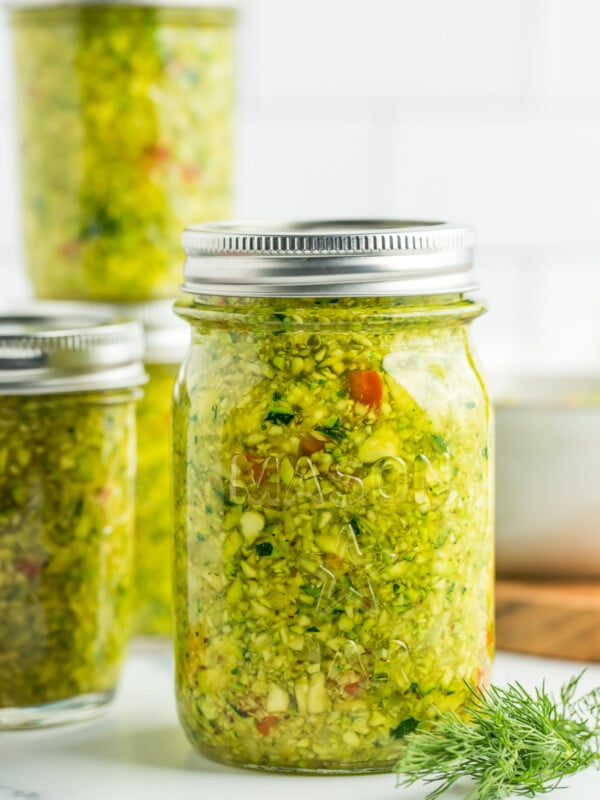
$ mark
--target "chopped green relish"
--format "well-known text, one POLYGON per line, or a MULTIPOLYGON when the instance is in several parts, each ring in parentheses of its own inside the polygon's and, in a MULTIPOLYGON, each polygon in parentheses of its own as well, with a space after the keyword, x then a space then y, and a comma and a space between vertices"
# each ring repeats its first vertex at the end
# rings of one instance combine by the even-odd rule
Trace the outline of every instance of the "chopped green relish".
POLYGON ((134 515, 135 412, 132 392, 119 391, 92 395, 0 396, 0 709, 19 708, 44 705, 89 694, 114 692, 120 672, 130 630, 131 577, 134 515))
POLYGON ((31 8, 12 12, 20 131, 23 211, 27 263, 37 298, 129 301, 173 296, 180 281, 180 233, 186 221, 226 218, 231 209, 233 84, 233 15, 229 10, 82 6, 67 8, 31 8))
POLYGON ((467 682, 478 686, 487 680, 493 650, 493 557, 489 462, 491 421, 487 396, 473 361, 466 321, 482 311, 478 305, 455 296, 442 299, 351 298, 328 300, 181 299, 178 310, 193 323, 193 345, 177 387, 174 415, 176 664, 179 714, 188 737, 202 753, 230 763, 275 770, 347 772, 389 770, 399 755, 403 733, 465 703, 467 682))
POLYGON ((137 407, 138 458, 136 516, 135 585, 135 632, 144 635, 170 635, 172 631, 172 587, 171 551, 172 529, 171 472, 171 412, 173 389, 177 369, 175 365, 146 364, 146 370, 150 378, 144 389, 144 394, 137 407))

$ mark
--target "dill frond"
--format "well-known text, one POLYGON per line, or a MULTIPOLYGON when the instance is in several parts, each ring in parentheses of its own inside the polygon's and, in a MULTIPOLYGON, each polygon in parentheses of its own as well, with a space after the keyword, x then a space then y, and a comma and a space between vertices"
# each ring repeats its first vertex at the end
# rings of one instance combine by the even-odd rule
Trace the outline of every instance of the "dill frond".
POLYGON ((460 716, 455 711, 444 714, 428 729, 417 729, 406 736, 404 750, 395 768, 398 775, 397 786, 407 786, 419 781, 429 784, 438 784, 428 794, 426 800, 436 800, 460 779, 469 779, 475 784, 464 800, 502 800, 512 795, 531 797, 554 790, 565 777, 599 762, 598 748, 600 733, 600 687, 575 700, 575 695, 582 673, 563 685, 558 699, 547 693, 544 684, 530 693, 519 683, 513 683, 504 688, 496 686, 477 690, 470 686, 468 700, 460 716))

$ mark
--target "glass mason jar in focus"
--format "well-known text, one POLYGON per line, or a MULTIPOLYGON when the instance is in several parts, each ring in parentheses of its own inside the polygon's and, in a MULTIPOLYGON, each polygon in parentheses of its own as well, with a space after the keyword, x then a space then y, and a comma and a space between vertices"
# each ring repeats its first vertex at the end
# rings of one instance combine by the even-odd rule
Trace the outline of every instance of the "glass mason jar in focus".
POLYGON ((245 226, 228 223, 188 228, 183 237, 187 256, 184 287, 176 308, 192 327, 192 344, 176 386, 174 417, 176 679, 179 715, 188 737, 200 752, 222 762, 269 770, 344 773, 386 771, 396 762, 406 732, 465 702, 468 688, 486 683, 493 651, 493 546, 491 500, 491 411, 470 343, 468 323, 485 309, 469 295, 477 287, 472 275, 473 230, 439 223, 376 221, 245 226))
POLYGON ((143 323, 145 334, 145 348, 144 363, 149 379, 144 388, 143 396, 137 406, 137 466, 134 633, 146 636, 169 636, 172 632, 172 529, 171 414, 174 382, 189 341, 189 328, 173 311, 173 301, 157 301, 152 303, 122 306, 122 314, 143 323))
POLYGON ((173 296, 179 283, 181 229, 190 217, 205 221, 230 215, 232 199, 232 154, 234 91, 234 11, 181 0, 172 5, 149 0, 120 3, 107 0, 63 0, 51 3, 40 0, 13 0, 11 11, 21 158, 23 222, 27 266, 36 297, 49 299, 135 301, 173 296))
POLYGON ((141 360, 144 339, 138 323, 113 323, 73 313, 32 312, 0 315, 0 631, 0 729, 35 727, 83 719, 96 715, 113 698, 130 634, 131 579, 134 537, 135 401, 145 377, 141 360))

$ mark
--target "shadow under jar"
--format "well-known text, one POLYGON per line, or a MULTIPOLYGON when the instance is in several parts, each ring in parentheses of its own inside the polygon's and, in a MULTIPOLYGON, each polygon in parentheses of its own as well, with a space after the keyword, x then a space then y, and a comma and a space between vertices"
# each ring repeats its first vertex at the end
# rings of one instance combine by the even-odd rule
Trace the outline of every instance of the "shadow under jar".
POLYGON ((172 297, 179 283, 180 233, 187 219, 210 220, 227 216, 231 211, 234 92, 234 11, 183 0, 173 3, 154 0, 119 2, 112 0, 14 0, 10 4, 19 129, 24 241, 28 270, 37 298, 65 300, 138 301, 172 297))
POLYGON ((472 229, 429 222, 357 221, 249 226, 233 223, 190 227, 183 236, 187 257, 183 290, 175 308, 192 327, 192 343, 176 386, 174 421, 176 683, 180 720, 197 750, 219 761, 266 770, 327 773, 373 772, 390 770, 401 752, 403 735, 448 709, 460 709, 468 693, 465 681, 476 687, 487 681, 493 650, 493 550, 490 470, 491 407, 470 346, 468 323, 484 309, 468 296, 472 289, 472 229))
POLYGON ((138 323, 114 323, 66 312, 34 311, 17 315, 0 314, 0 728, 26 728, 63 723, 95 716, 113 698, 130 634, 131 581, 134 533, 135 401, 145 377, 142 366, 143 336, 138 323))

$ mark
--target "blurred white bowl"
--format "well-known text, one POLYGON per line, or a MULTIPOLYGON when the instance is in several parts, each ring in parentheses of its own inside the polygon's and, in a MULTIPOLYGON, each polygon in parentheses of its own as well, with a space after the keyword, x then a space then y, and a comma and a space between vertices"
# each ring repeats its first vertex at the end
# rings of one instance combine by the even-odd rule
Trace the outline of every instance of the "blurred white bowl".
POLYGON ((600 576, 600 378, 538 377, 514 379, 496 390, 496 550, 497 573, 501 575, 562 576, 600 576))

